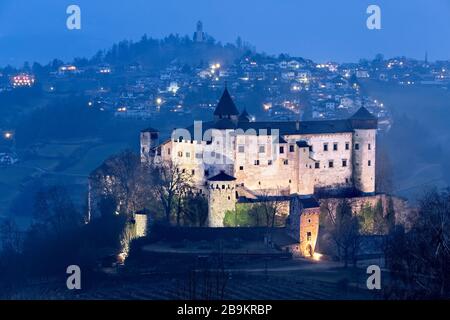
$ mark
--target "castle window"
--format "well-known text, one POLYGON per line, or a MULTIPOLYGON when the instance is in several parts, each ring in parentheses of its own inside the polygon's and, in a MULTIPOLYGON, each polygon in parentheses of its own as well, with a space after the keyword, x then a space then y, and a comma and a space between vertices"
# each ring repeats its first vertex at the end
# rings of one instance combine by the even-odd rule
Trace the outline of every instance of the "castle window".
POLYGON ((186 171, 186 169, 182 169, 182 170, 183 175, 186 171))
POLYGON ((272 160, 268 160, 268 165, 272 165, 273 161, 272 163, 272 160))
POLYGON ((201 159, 203 155, 201 154, 203 153, 196 153, 196 157, 197 159, 201 159))
POLYGON ((334 167, 334 163, 333 160, 330 160, 329 163, 329 168, 333 168, 334 167))
POLYGON ((166 150, 168 151, 168 155, 172 154, 171 153, 171 149, 169 148, 166 150))
POLYGON ((264 145, 260 145, 259 148, 259 153, 265 153, 265 146, 264 145))
POLYGON ((179 157, 182 157, 183 156, 183 152, 181 151, 179 151, 178 154, 179 157))
POLYGON ((338 151, 338 143, 333 143, 333 149, 334 151, 338 151))
POLYGON ((254 165, 259 165, 259 160, 255 160, 254 163, 254 165))
POLYGON ((228 196, 228 200, 231 200, 231 198, 232 197, 228 196))
POLYGON ((368 144, 368 150, 371 150, 371 144, 368 144))
POLYGON ((186 157, 189 158, 190 158, 190 152, 186 152, 186 157))
POLYGON ((290 145, 289 148, 289 152, 294 152, 294 145, 290 145))
POLYGON ((307 237, 307 241, 311 241, 312 239, 312 233, 311 232, 307 232, 306 237, 307 237))
POLYGON ((195 170, 193 170, 195 169, 191 170, 191 174, 194 175, 195 175, 195 170))
POLYGON ((245 152, 245 148, 244 145, 239 145, 238 148, 238 152, 240 153, 244 153, 245 152))
POLYGON ((311 144, 309 147, 309 151, 312 152, 313 152, 313 147, 311 144))
POLYGON ((288 165, 288 161, 286 158, 283 162, 284 165, 288 165))
POLYGON ((279 150, 280 154, 284 154, 284 146, 280 146, 279 150))
POLYGON ((243 168, 245 167, 241 166, 239 168, 241 171, 245 169, 243 168))
POLYGON ((289 184, 292 182, 290 178, 289 180, 289 184))
POLYGON ((324 143, 323 146, 323 151, 328 151, 328 143, 324 143))
POLYGON ((345 144, 345 150, 349 150, 350 149, 350 145, 347 141, 345 144))
POLYGON ((222 189, 225 189, 225 185, 222 185, 222 189))
POLYGON ((145 147, 142 147, 141 153, 145 153, 145 147))
POLYGON ((357 142, 355 145, 355 150, 359 150, 359 145, 357 142))
POLYGON ((158 147, 157 150, 157 155, 160 156, 161 156, 161 147, 158 147))
POLYGON ((209 176, 209 170, 205 170, 204 173, 204 174, 206 177, 209 176))
POLYGON ((347 160, 343 159, 342 162, 342 167, 347 167, 347 160))
POLYGON ((315 162, 315 169, 319 169, 320 167, 320 162, 315 162))
POLYGON ((368 160, 368 166, 371 166, 371 160, 368 160))

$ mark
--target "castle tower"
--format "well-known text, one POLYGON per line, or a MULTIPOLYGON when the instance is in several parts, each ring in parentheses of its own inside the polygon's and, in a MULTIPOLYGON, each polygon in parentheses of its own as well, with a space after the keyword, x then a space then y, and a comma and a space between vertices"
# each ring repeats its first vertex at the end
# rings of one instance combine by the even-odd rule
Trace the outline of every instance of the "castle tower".
POLYGON ((223 222, 226 211, 235 211, 236 197, 236 189, 235 178, 227 174, 223 170, 217 175, 212 177, 207 181, 208 191, 208 227, 224 227, 223 222))
POLYGON ((239 114, 238 110, 231 97, 227 88, 225 87, 224 91, 214 112, 214 117, 216 121, 223 120, 223 119, 227 120, 231 120, 232 123, 236 124, 238 121, 239 114))
POLYGON ((313 257, 316 247, 319 230, 320 205, 314 197, 306 197, 295 195, 293 195, 290 202, 290 209, 288 222, 287 226, 288 234, 298 242, 298 246, 294 253, 306 257, 313 257))
POLYGON ((196 28, 196 32, 194 34, 194 41, 197 42, 204 42, 205 40, 205 35, 203 31, 203 24, 200 20, 199 22, 198 20, 196 28))
POLYGON ((152 128, 147 128, 149 129, 142 130, 140 134, 140 138, 141 162, 144 163, 150 163, 154 158, 157 153, 157 149, 159 145, 159 131, 152 128))
POLYGON ((354 130, 353 137, 353 180, 355 188, 364 194, 371 194, 375 193, 375 162, 376 148, 377 118, 370 113, 366 108, 362 107, 350 118, 350 122, 354 130))
POLYGON ((302 140, 296 142, 298 155, 298 165, 294 174, 295 175, 294 179, 297 183, 297 188, 296 193, 303 195, 312 195, 314 192, 314 169, 315 161, 311 159, 310 151, 310 147, 306 141, 302 140))

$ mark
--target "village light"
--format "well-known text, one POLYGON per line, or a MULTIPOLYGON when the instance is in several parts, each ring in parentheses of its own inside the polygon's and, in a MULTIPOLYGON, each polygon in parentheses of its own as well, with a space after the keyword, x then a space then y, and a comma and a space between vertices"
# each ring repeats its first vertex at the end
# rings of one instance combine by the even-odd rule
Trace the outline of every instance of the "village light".
POLYGON ((263 106, 264 110, 266 110, 266 111, 270 109, 271 109, 272 105, 271 103, 264 103, 263 106))
POLYGON ((312 256, 313 260, 318 261, 320 261, 323 255, 317 252, 314 252, 313 257, 312 256))
POLYGON ((11 132, 5 132, 4 134, 4 138, 8 140, 12 139, 13 137, 13 133, 11 132))
POLYGON ((156 103, 159 105, 163 104, 162 103, 162 98, 158 97, 156 100, 156 103))

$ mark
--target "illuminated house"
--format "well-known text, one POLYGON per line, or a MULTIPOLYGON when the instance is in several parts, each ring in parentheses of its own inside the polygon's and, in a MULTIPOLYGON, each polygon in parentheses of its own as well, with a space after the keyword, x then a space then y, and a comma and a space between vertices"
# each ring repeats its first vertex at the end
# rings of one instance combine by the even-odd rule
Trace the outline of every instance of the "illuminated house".
POLYGON ((12 77, 11 80, 11 84, 14 88, 23 87, 30 87, 34 85, 35 81, 35 77, 32 75, 23 73, 12 77))

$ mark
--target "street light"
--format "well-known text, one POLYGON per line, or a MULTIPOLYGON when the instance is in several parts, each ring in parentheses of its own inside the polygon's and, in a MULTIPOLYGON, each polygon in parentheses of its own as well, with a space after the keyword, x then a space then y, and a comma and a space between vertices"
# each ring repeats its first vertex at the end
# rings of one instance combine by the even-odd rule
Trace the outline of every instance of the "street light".
POLYGON ((12 132, 8 132, 8 131, 4 133, 4 138, 7 140, 9 140, 13 138, 13 134, 12 132))

